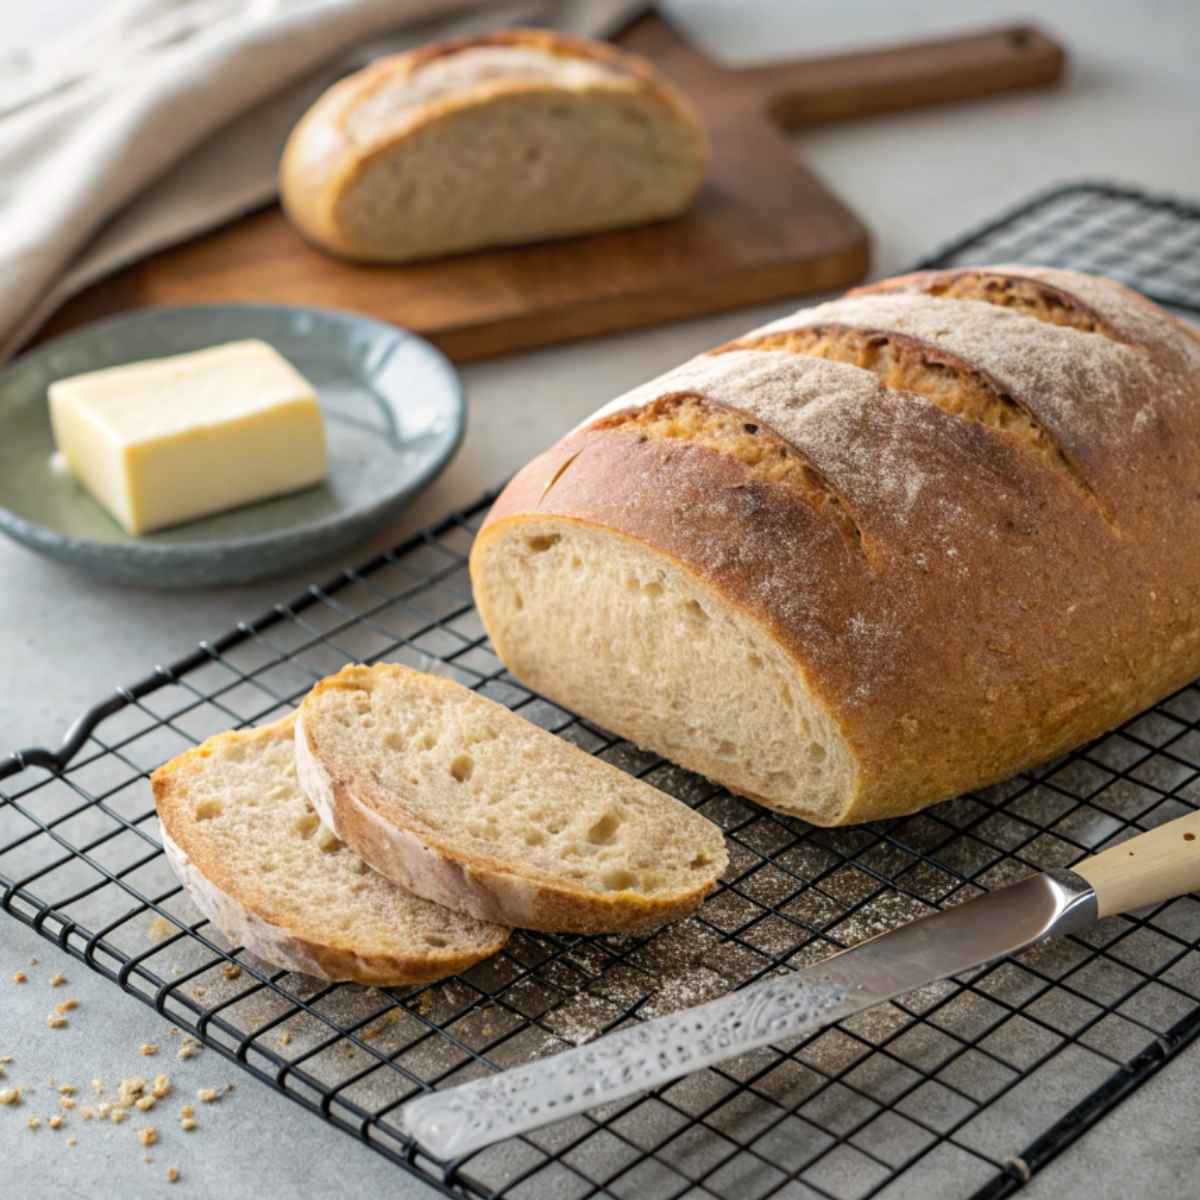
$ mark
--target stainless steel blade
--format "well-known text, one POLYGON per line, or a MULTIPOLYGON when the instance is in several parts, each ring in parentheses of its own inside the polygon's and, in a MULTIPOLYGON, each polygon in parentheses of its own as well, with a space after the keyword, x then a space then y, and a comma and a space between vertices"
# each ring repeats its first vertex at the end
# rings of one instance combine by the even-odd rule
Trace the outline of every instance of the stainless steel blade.
POLYGON ((743 989, 727 997, 609 1034, 587 1045, 407 1102, 399 1116, 404 1130, 439 1159, 456 1158, 497 1141, 672 1080, 739 1053, 811 1031, 909 991, 1019 951, 1048 936, 1076 931, 1096 921, 1096 899, 1087 881, 1067 870, 1040 874, 888 932, 812 966, 743 989))

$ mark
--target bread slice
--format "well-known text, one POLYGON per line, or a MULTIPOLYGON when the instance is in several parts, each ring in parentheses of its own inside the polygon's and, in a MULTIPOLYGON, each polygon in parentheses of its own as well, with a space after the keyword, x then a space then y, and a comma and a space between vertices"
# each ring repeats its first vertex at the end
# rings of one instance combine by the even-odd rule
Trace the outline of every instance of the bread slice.
POLYGON ((293 715, 270 726, 216 735, 153 772, 152 783, 165 852, 178 878, 200 910, 237 943, 274 965, 331 980, 347 980, 379 986, 424 982, 454 974, 498 951, 507 941, 509 930, 455 913, 405 891, 377 875, 324 828, 296 782, 293 748, 293 715))
POLYGON ((685 210, 701 185, 707 151, 704 130, 690 103, 647 62, 600 43, 539 30, 509 30, 430 46, 380 61, 336 84, 318 100, 293 130, 281 162, 281 199, 290 218, 309 239, 337 254, 360 260, 401 262, 494 246, 557 238, 669 218, 685 210))
POLYGON ((481 918, 543 931, 595 933, 644 930, 696 910, 725 868, 727 858, 722 831, 687 806, 453 682, 390 664, 348 667, 319 683, 303 702, 295 730, 299 781, 327 825, 385 876, 427 898, 481 918))

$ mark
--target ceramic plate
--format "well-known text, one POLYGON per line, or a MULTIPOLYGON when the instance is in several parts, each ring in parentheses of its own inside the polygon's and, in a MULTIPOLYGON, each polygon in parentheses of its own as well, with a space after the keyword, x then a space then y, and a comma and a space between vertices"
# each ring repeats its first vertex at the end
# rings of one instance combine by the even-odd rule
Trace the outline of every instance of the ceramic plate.
POLYGON ((369 535, 442 469, 458 447, 465 429, 465 405, 459 375, 443 355, 423 339, 389 325, 346 312, 295 307, 247 305, 146 309, 88 326, 30 350, 0 372, 0 528, 34 550, 117 581, 159 587, 204 586, 242 582, 289 570, 328 556, 369 535), (140 537, 131 537, 69 475, 54 471, 46 387, 58 378, 119 364, 190 351, 252 336, 273 345, 316 387, 326 422, 329 476, 322 485, 140 537))

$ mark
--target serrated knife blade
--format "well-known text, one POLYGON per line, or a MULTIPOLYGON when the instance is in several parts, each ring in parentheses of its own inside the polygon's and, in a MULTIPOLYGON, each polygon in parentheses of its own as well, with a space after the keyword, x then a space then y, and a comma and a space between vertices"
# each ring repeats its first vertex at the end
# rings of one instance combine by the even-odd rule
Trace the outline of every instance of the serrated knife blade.
POLYGON ((592 1043, 407 1102, 399 1114, 403 1129, 437 1159, 455 1159, 500 1140, 665 1083, 742 1052, 810 1032, 919 987, 965 972, 1026 948, 1047 937, 1077 931, 1097 920, 1097 896, 1085 878, 1069 870, 1047 871, 885 933, 809 967, 744 988, 724 998, 611 1033, 592 1043))

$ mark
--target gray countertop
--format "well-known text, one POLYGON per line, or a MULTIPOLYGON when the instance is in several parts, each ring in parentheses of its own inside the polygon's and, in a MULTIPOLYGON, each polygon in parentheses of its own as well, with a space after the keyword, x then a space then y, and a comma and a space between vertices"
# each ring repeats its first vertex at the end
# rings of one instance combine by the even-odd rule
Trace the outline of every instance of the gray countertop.
MULTIPOLYGON (((383 1160, 208 1053, 180 1064, 163 1021, 17 923, 0 916, 0 1055, 13 1054, 7 1082, 39 1083, 36 1103, 0 1114, 4 1169, 0 1193, 34 1200, 160 1194, 168 1165, 181 1170, 181 1195, 238 1198, 346 1194, 433 1195, 383 1160), (199 1113, 201 1129, 185 1135, 175 1125, 179 1094, 157 1122, 163 1135, 146 1165, 133 1131, 144 1122, 78 1130, 78 1146, 67 1147, 68 1129, 26 1131, 24 1117, 50 1114, 48 1077, 79 1084, 159 1071, 171 1073, 180 1094, 236 1080, 236 1092, 199 1113), (81 1001, 66 1030, 46 1029, 51 1004, 69 994, 81 1001), (139 1059, 136 1047, 147 1041, 163 1043, 161 1059, 139 1059), (51 991, 47 978, 61 969, 69 985, 51 991), (28 984, 9 983, 18 968, 29 972, 28 984)), ((1082 177, 1106 177, 1192 197, 1200 196, 1196 119, 1200 11, 1191 0, 1136 5, 1061 0, 1038 6, 1038 17, 1070 47, 1074 66, 1064 89, 829 128, 805 135, 797 150, 859 211, 875 235, 874 274, 889 274, 951 236, 1045 185, 1082 177)), ((130 681, 337 566, 238 590, 170 594, 112 589, 6 543, 0 546, 0 749, 54 741, 76 715, 119 683, 130 681)), ((377 544, 384 545, 481 493, 604 400, 688 356, 789 308, 773 306, 476 365, 465 370, 471 407, 468 441, 448 471, 377 544)), ((1190 1081, 1200 1053, 1193 1048, 1035 1179, 1026 1195, 1191 1196, 1200 1150, 1189 1135, 1200 1115, 1200 1096, 1190 1081)), ((697 37, 733 60, 803 53, 811 47, 941 30, 948 7, 930 0, 908 3, 682 0, 673 6, 697 37)), ((48 0, 0 32, 0 48, 85 7, 83 0, 48 0)), ((958 22, 979 25, 1030 16, 1027 3, 981 2, 953 6, 958 22)), ((950 1176, 938 1195, 962 1195, 950 1176)))

